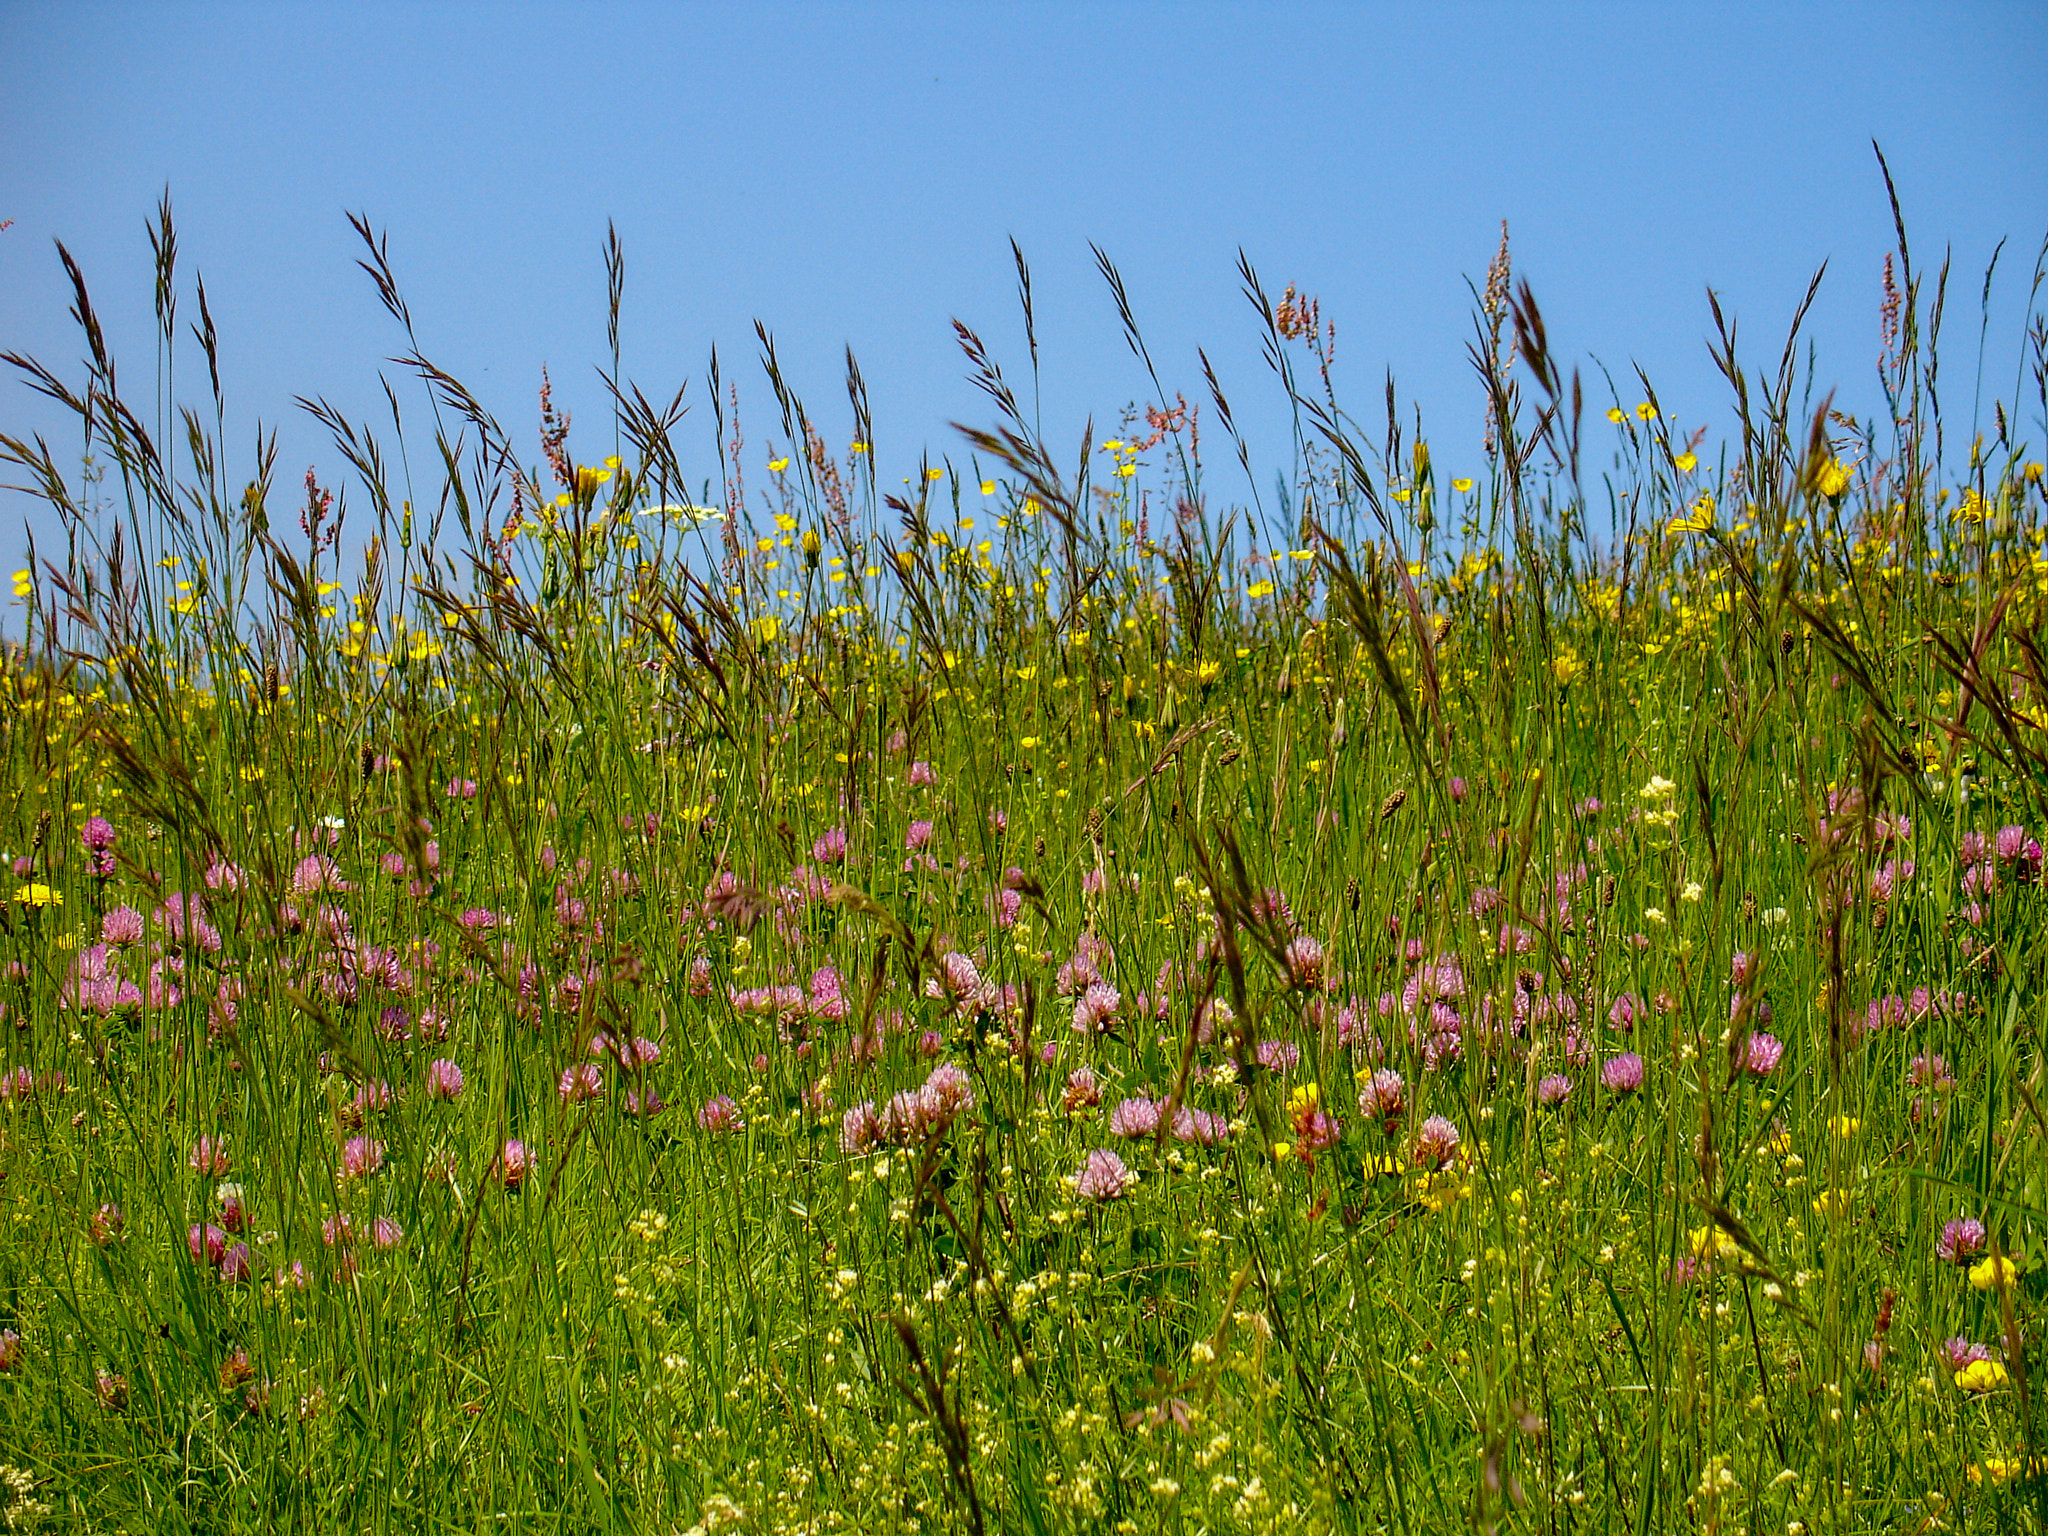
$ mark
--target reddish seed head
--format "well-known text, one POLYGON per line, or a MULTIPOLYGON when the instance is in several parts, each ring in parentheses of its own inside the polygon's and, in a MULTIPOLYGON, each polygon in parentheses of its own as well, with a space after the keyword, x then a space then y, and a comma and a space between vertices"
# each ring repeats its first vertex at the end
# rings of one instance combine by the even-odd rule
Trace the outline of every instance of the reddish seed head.
POLYGON ((125 1216, 119 1204, 107 1203, 101 1205, 89 1220, 89 1234, 92 1242, 99 1247, 108 1247, 120 1238, 125 1230, 125 1216))

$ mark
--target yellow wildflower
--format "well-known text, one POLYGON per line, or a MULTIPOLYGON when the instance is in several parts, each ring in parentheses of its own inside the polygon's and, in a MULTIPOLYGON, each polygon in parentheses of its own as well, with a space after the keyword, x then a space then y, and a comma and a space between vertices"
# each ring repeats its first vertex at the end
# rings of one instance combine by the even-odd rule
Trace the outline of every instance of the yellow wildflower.
POLYGON ((1432 1175, 1424 1173, 1418 1176, 1417 1200, 1432 1212, 1441 1212, 1460 1199, 1470 1195, 1473 1187, 1454 1167, 1432 1175))
POLYGON ((1955 1372, 1953 1377, 1955 1385, 1966 1392, 1983 1393, 2003 1387, 2008 1384, 2009 1378, 2006 1369, 1995 1361, 1981 1359, 1973 1361, 1963 1369, 1955 1372))
POLYGON ((1969 1278, 1971 1286, 1980 1291, 1989 1291, 1995 1288, 2008 1289, 2015 1283, 2018 1271, 2017 1265, 2011 1258, 2002 1256, 1988 1256, 1970 1269, 1969 1278))
POLYGON ((2014 1480, 2024 1475, 2040 1476, 2048 1472, 2048 1457, 2034 1457, 2030 1472, 2020 1457, 1986 1456, 1981 1464, 1973 1463, 1966 1470, 1966 1477, 1971 1484, 1997 1486, 2014 1480))
POLYGON ((1714 526, 1715 500, 1711 493, 1704 492, 1692 502, 1687 514, 1673 520, 1668 526, 1671 533, 1693 533, 1710 531, 1714 526))
POLYGON ((1689 1230, 1688 1236, 1689 1246, 1694 1258, 1703 1262, 1716 1259, 1733 1260, 1739 1256, 1741 1248, 1729 1234, 1717 1226, 1711 1224, 1689 1230))

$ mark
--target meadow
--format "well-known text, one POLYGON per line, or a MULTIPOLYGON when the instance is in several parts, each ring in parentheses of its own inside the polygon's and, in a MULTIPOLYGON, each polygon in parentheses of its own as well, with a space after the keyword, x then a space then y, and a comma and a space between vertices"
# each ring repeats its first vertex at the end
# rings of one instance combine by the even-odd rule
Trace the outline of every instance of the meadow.
MULTIPOLYGON (((850 354, 851 439, 829 441, 760 335, 761 372, 711 369, 689 392, 646 394, 617 370, 623 254, 609 246, 611 419, 511 426, 418 348, 399 277, 367 222, 362 256, 400 354, 384 416, 357 420, 313 396, 337 469, 298 474, 226 437, 212 315, 179 268, 168 206, 158 215, 154 397, 129 395, 77 268, 77 376, 9 355, 12 373, 74 413, 85 448, 0 436, 0 457, 64 530, 14 580, 4 663, 0 1049, 0 1512, 9 1530, 826 1532, 1831 1532, 2037 1529, 2048 1502, 2048 1086, 2044 1086, 2048 320, 1938 372, 1950 278, 1900 243, 1870 301, 1882 383, 1881 418, 1838 412, 1792 331, 1752 357, 1716 306, 1727 440, 1685 427, 1647 379, 1586 378, 1561 360, 1502 243, 1473 315, 1485 452, 1443 471, 1391 386, 1343 405, 1319 305, 1242 273, 1295 434, 1265 485, 1214 376, 1046 436, 1031 379, 959 332, 986 414, 946 455, 883 464, 850 354)), ((1132 302, 1102 262, 1134 350, 1152 368, 1132 302)))

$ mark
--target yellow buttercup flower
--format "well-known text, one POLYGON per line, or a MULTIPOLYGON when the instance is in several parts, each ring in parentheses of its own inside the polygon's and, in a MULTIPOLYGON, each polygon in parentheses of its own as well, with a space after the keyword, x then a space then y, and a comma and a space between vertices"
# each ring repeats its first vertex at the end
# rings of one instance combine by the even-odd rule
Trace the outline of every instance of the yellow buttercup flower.
POLYGON ((13 897, 15 901, 38 909, 62 904, 63 898, 61 891, 39 881, 21 885, 13 897))

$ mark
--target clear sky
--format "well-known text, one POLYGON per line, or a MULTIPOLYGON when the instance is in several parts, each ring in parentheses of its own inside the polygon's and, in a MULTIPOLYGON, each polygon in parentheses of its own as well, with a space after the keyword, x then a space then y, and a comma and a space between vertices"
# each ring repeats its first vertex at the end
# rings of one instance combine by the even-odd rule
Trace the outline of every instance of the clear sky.
MULTIPOLYGON (((577 421, 570 448, 594 460, 612 436, 593 369, 606 356, 602 238, 614 219, 626 251, 625 370, 652 394, 691 381, 684 440, 715 475, 703 371, 715 341, 761 458, 772 409, 751 333, 756 317, 775 332, 785 372, 839 448, 851 435, 841 353, 851 344, 870 383, 882 475, 911 475, 921 452, 961 455, 950 420, 989 421, 949 331, 955 315, 981 330, 1014 379, 1027 371, 1007 240, 1014 235, 1035 267, 1049 436, 1067 442, 1148 392, 1089 253, 1091 239, 1117 261, 1168 388, 1202 398, 1195 348, 1204 345, 1261 455, 1285 452, 1285 424, 1234 269, 1241 246, 1273 291, 1298 282, 1337 323, 1339 393, 1371 420, 1389 368, 1424 415, 1443 475, 1475 468, 1481 399, 1465 355, 1471 303, 1505 219, 1560 352, 1650 374, 1679 422, 1725 429, 1725 395, 1706 358, 1709 284, 1739 316, 1755 360, 1772 359, 1811 272, 1832 262, 1812 323, 1822 382, 1859 409, 1871 404, 1881 264, 1892 230, 1870 140, 1886 148, 1923 266, 1952 245, 1951 377, 1968 397, 1984 263, 2007 236, 1984 391, 2012 400, 2025 293, 2048 220, 2048 5, 2028 3, 1600 5, 877 5, 39 4, 0 2, 0 308, 0 349, 33 353, 77 378, 81 352, 53 239, 78 256, 140 403, 154 374, 146 219, 168 185, 187 271, 203 273, 222 340, 237 483, 255 418, 280 426, 280 479, 345 478, 337 456, 290 402, 302 392, 366 413, 399 339, 361 271, 345 209, 382 227, 428 354, 468 381, 538 460, 534 400, 543 362, 577 421)), ((62 431, 54 411, 13 378, 0 379, 0 431, 62 431)), ((0 541, 18 553, 29 504, 0 494, 0 541)), ((195 351, 180 382, 203 390, 195 351)))

